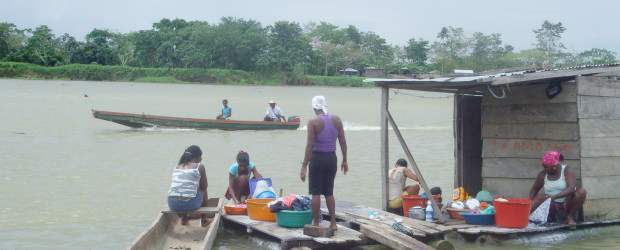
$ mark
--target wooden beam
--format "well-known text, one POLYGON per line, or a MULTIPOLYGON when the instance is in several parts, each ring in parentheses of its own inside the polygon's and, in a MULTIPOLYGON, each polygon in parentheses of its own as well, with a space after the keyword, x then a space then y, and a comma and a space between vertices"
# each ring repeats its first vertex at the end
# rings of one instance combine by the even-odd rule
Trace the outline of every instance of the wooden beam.
MULTIPOLYGON (((396 123, 388 110, 386 112, 389 121, 407 157, 411 164, 413 170, 418 178, 418 180, 423 189, 427 194, 432 205, 434 213, 434 217, 439 219, 441 222, 445 221, 445 218, 443 217, 437 202, 433 199, 427 184, 423 177, 421 172, 418 167, 418 166, 413 157, 396 123)), ((388 181, 385 178, 384 181, 388 181)))
POLYGON ((360 232, 367 237, 372 239, 384 245, 396 250, 432 249, 432 248, 417 240, 393 229, 390 226, 381 224, 381 223, 369 220, 365 220, 365 223, 360 224, 360 232))
POLYGON ((387 118, 389 103, 389 87, 382 87, 381 104, 380 109, 381 115, 380 122, 381 130, 380 134, 381 146, 380 152, 381 182, 382 191, 381 195, 381 199, 382 209, 385 210, 387 209, 389 200, 388 179, 389 161, 389 148, 388 125, 388 118, 387 118))

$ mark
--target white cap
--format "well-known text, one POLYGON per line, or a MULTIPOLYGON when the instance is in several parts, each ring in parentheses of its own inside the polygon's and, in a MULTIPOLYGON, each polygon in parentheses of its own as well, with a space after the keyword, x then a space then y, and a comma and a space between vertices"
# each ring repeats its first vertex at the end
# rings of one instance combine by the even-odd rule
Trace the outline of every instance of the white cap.
POLYGON ((320 110, 321 110, 325 113, 329 112, 327 110, 328 105, 324 96, 314 96, 312 99, 312 105, 313 109, 320 110))
POLYGON ((271 104, 275 104, 276 102, 273 100, 271 100, 267 103, 271 104))

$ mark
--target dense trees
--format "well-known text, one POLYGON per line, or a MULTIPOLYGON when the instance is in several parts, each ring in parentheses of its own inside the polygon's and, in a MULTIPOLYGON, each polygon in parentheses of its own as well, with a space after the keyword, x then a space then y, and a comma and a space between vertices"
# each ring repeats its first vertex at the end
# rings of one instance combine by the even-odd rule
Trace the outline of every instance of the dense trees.
POLYGON ((153 24, 151 29, 127 33, 117 33, 102 29, 94 29, 81 41, 68 34, 56 36, 50 28, 44 25, 32 29, 20 29, 11 23, 0 23, 0 60, 33 63, 46 66, 55 66, 69 64, 90 64, 169 68, 217 68, 272 73, 277 72, 289 75, 307 74, 322 75, 336 75, 338 71, 349 67, 362 70, 368 67, 384 68, 395 73, 408 69, 415 72, 427 72, 431 71, 450 72, 457 68, 472 69, 478 72, 488 70, 521 67, 554 67, 584 64, 604 64, 617 62, 616 53, 605 49, 594 48, 578 53, 568 53, 562 41, 562 36, 566 29, 563 24, 546 21, 532 32, 535 48, 517 51, 510 45, 504 43, 500 34, 469 33, 459 27, 442 27, 433 41, 413 37, 403 46, 389 45, 383 37, 370 31, 361 31, 355 26, 340 27, 326 22, 310 23, 303 26, 295 22, 281 21, 265 26, 257 21, 226 17, 213 24, 200 21, 188 21, 181 19, 163 19, 153 24))

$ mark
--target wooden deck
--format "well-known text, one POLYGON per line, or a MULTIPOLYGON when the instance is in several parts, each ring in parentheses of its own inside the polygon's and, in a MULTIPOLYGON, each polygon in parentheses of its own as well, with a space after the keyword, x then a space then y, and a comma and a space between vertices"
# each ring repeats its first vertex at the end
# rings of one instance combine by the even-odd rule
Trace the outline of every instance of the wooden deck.
MULTIPOLYGON (((388 246, 393 249, 428 249, 432 247, 439 249, 453 249, 453 244, 444 240, 458 234, 461 238, 468 241, 481 241, 494 240, 498 242, 505 240, 517 238, 521 236, 550 233, 570 229, 567 225, 532 226, 522 229, 513 229, 490 226, 467 225, 462 221, 449 220, 442 224, 417 220, 396 215, 378 209, 344 201, 337 201, 336 206, 336 217, 339 221, 339 228, 333 237, 327 238, 311 237, 303 234, 303 228, 295 229, 280 227, 274 222, 267 222, 251 220, 248 216, 228 215, 223 215, 224 220, 244 227, 249 232, 259 232, 279 241, 281 249, 289 249, 298 247, 339 249, 379 243, 388 246), (370 211, 378 213, 379 217, 375 219, 369 219, 368 215, 370 211), (396 230, 392 228, 393 222, 399 222, 404 226, 396 230), (438 246, 438 242, 447 247, 438 246)), ((591 221, 577 224, 577 229, 613 225, 620 225, 620 219, 615 220, 591 221)), ((327 207, 321 207, 323 216, 328 217, 327 207)), ((328 227, 328 222, 324 221, 322 226, 328 227)))
MULTIPOLYGON (((345 201, 338 201, 336 204, 336 216, 338 220, 342 220, 347 223, 360 224, 359 220, 367 219, 370 211, 377 211, 381 219, 378 221, 391 226, 394 222, 398 220, 404 225, 411 228, 412 237, 423 241, 427 241, 435 238, 439 238, 443 236, 443 234, 454 231, 454 228, 435 223, 418 220, 400 216, 377 209, 345 201)), ((328 214, 327 208, 323 206, 321 209, 323 214, 327 216, 328 214)))
MULTIPOLYGON (((333 237, 327 238, 315 238, 303 234, 303 228, 286 228, 278 226, 275 222, 270 222, 251 220, 248 216, 238 215, 223 215, 223 218, 227 221, 246 227, 249 232, 256 231, 267 235, 279 241, 281 249, 289 249, 295 247, 326 248, 344 248, 370 244, 370 240, 364 237, 362 233, 346 227, 339 225, 338 228, 333 237)), ((321 225, 326 227, 329 226, 327 221, 324 221, 321 225)))
MULTIPOLYGON (((513 235, 515 236, 520 235, 542 233, 571 229, 571 227, 567 225, 561 224, 555 224, 547 226, 531 226, 531 225, 526 228, 521 229, 501 228, 493 226, 476 226, 465 228, 455 230, 461 234, 478 235, 482 234, 501 235, 513 235)), ((620 218, 615 220, 593 221, 582 222, 576 225, 577 230, 578 229, 603 226, 614 225, 620 224, 620 218)))
MULTIPOLYGON (((362 227, 368 219, 368 211, 377 211, 381 219, 372 221, 378 221, 386 225, 390 225, 398 220, 404 225, 412 229, 410 236, 425 243, 428 243, 438 239, 443 239, 445 235, 451 232, 456 232, 462 236, 467 240, 474 241, 481 236, 490 236, 498 240, 510 239, 524 235, 541 234, 555 232, 565 230, 570 230, 570 226, 561 224, 550 225, 546 226, 531 226, 521 229, 502 228, 494 226, 481 226, 464 224, 464 221, 457 221, 451 220, 443 224, 439 224, 407 218, 376 209, 353 203, 344 201, 338 201, 336 205, 336 217, 355 228, 362 227)), ((620 225, 620 218, 613 220, 589 221, 575 225, 577 229, 614 225, 620 225)), ((327 207, 321 207, 324 216, 328 215, 327 207)))

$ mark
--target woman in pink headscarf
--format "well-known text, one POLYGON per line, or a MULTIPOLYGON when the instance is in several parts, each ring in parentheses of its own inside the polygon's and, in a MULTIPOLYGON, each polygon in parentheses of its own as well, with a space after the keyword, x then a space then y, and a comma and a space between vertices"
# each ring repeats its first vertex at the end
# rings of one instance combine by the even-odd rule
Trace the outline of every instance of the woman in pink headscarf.
POLYGON ((586 191, 581 187, 577 187, 576 175, 563 163, 564 157, 559 151, 549 151, 544 153, 541 161, 543 169, 537 176, 536 180, 530 191, 529 198, 533 200, 532 205, 532 212, 549 197, 552 201, 551 203, 548 221, 553 221, 557 218, 564 221, 565 224, 574 225, 576 220, 576 212, 581 209, 586 198, 586 191))

